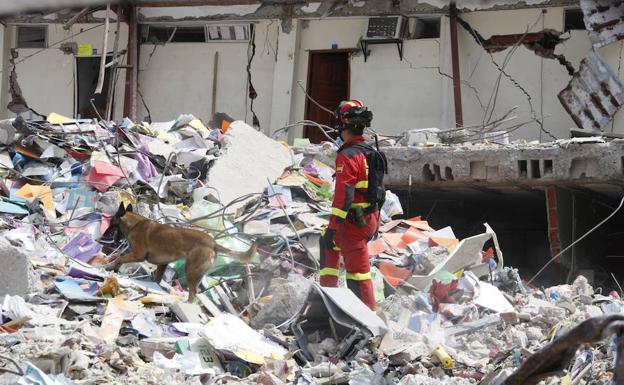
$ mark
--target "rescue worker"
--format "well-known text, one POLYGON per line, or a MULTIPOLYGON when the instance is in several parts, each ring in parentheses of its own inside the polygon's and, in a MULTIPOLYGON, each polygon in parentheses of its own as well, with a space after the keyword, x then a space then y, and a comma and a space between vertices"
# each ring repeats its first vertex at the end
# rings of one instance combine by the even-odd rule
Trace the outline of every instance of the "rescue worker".
POLYGON ((320 240, 321 259, 320 284, 326 287, 337 287, 340 265, 340 255, 344 256, 344 261, 348 288, 354 292, 370 309, 375 310, 376 306, 374 295, 367 244, 379 228, 379 207, 367 201, 366 192, 368 185, 368 171, 367 157, 370 147, 364 146, 363 132, 372 119, 372 113, 358 100, 342 101, 335 113, 339 123, 338 129, 341 138, 344 142, 338 151, 335 167, 335 191, 328 226, 320 240))

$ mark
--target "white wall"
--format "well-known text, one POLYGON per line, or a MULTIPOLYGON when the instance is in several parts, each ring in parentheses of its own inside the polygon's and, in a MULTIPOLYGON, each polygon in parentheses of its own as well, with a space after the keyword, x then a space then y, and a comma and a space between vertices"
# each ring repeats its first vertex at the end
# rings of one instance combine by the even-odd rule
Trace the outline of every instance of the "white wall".
MULTIPOLYGON (((442 43, 437 39, 409 40, 404 42, 404 60, 400 61, 396 44, 370 46, 371 54, 365 64, 363 55, 359 52, 350 58, 351 83, 350 97, 362 99, 374 112, 373 127, 380 132, 386 134, 398 134, 412 128, 438 126, 441 112, 441 77, 438 73, 440 47, 442 43)), ((359 47, 358 43, 367 26, 367 18, 349 18, 347 19, 333 19, 311 20, 304 22, 301 31, 298 63, 295 73, 295 80, 301 80, 306 86, 308 70, 308 58, 310 50, 330 49, 334 42, 341 48, 350 48, 359 47)), ((304 118, 305 96, 298 86, 293 93, 294 113, 290 120, 298 121, 304 118)), ((293 135, 301 135, 302 129, 298 128, 293 135)))
MULTIPOLYGON (((142 44, 140 50, 139 85, 154 121, 172 120, 182 113, 191 113, 207 122, 212 117, 213 67, 215 52, 219 53, 217 76, 216 111, 226 113, 235 118, 252 122, 252 117, 247 99, 247 43, 213 43, 169 43, 165 45, 142 44)), ((278 21, 261 21, 256 24, 256 54, 252 64, 252 82, 258 94, 254 104, 254 109, 264 130, 270 125, 274 67, 278 21)), ((138 117, 143 118, 147 114, 140 101, 138 101, 138 117)))
MULTIPOLYGON (((564 67, 555 60, 543 59, 521 45, 511 57, 505 71, 515 79, 531 96, 534 111, 540 117, 543 102, 544 128, 558 138, 569 138, 569 131, 575 124, 561 105, 557 97, 558 93, 566 87, 571 78, 564 67)), ((548 8, 542 23, 542 9, 474 12, 461 16, 487 39, 492 35, 525 33, 529 29, 534 32, 547 28, 563 31, 564 8, 548 8)), ((486 106, 492 95, 498 75, 498 71, 491 61, 490 56, 479 47, 472 37, 463 28, 458 27, 461 72, 462 80, 467 82, 476 89, 482 101, 486 106)), ((493 118, 500 117, 515 105, 519 108, 514 114, 517 118, 500 129, 508 128, 519 123, 531 120, 533 116, 526 95, 508 79, 503 77, 496 101, 493 118)), ((578 70, 580 62, 591 47, 586 31, 571 31, 570 39, 557 47, 556 53, 562 53, 578 70)), ((462 86, 464 120, 465 125, 482 123, 485 114, 476 97, 476 93, 466 86, 462 86)), ((553 140, 548 134, 542 131, 537 123, 533 122, 510 133, 511 139, 541 140, 546 141, 553 140)), ((601 50, 613 70, 617 71, 618 63, 619 44, 613 44, 601 50)), ((492 54, 497 63, 502 66, 511 49, 492 54)), ((621 112, 616 121, 616 130, 621 117, 621 112)))
MULTIPOLYGON (((367 63, 359 51, 350 58, 351 97, 362 99, 374 112, 373 127, 385 134, 399 134, 409 129, 428 127, 451 128, 454 124, 453 96, 450 79, 437 71, 451 75, 447 18, 442 16, 442 34, 440 39, 405 41, 403 62, 399 60, 396 45, 374 45, 367 63)), ((157 46, 143 44, 140 49, 139 86, 155 121, 175 119, 180 113, 192 113, 207 121, 211 116, 214 53, 219 51, 216 110, 251 123, 247 94, 247 43, 171 43, 157 46)), ((334 43, 340 48, 357 48, 359 39, 366 29, 367 18, 352 18, 301 20, 296 23, 288 36, 281 30, 277 19, 256 22, 256 56, 252 64, 252 78, 258 95, 255 108, 264 132, 273 132, 288 122, 292 123, 304 119, 305 97, 297 84, 300 79, 306 87, 309 50, 330 49, 334 43)), ((542 59, 524 47, 518 47, 505 69, 530 94, 535 114, 539 117, 543 108, 545 128, 557 138, 566 138, 574 124, 556 97, 571 78, 556 60, 542 59)), ((75 58, 52 47, 18 65, 19 82, 29 105, 43 113, 56 112, 73 116, 74 74, 75 58)), ((490 58, 463 28, 458 27, 464 124, 480 124, 484 118, 484 112, 476 96, 476 92, 485 105, 492 96, 498 73, 490 58)), ((495 35, 524 33, 530 26, 534 32, 546 27, 562 31, 564 8, 548 8, 542 21, 542 9, 472 12, 461 15, 486 38, 495 35)), ((515 120, 500 129, 533 119, 525 94, 503 76, 492 119, 496 119, 516 105, 515 120)), ((586 31, 573 31, 570 39, 556 48, 577 68, 591 46, 586 31)), ((551 140, 534 121, 511 133, 511 139, 551 140)), ((95 24, 78 24, 66 33, 60 24, 49 24, 49 42, 54 43, 95 24)), ((599 50, 615 73, 619 67, 621 43, 616 43, 599 50)), ((103 26, 72 38, 78 43, 91 43, 101 51, 103 26)), ((15 40, 15 27, 9 27, 5 34, 4 61, 15 40)), ((121 118, 123 98, 123 74, 117 90, 116 118, 121 118)), ((615 119, 614 132, 624 133, 624 112, 619 112, 615 119)), ((501 66, 510 49, 492 55, 501 66)), ((121 48, 127 40, 127 27, 122 23, 121 48)), ((18 60, 37 51, 20 49, 18 60)), ((140 118, 147 115, 140 99, 137 103, 140 118)), ((290 138, 301 135, 300 128, 291 132, 290 138)), ((4 78, 10 69, 5 65, 4 78)))
MULTIPOLYGON (((70 117, 74 116, 75 67, 76 59, 74 55, 66 55, 59 48, 60 44, 53 46, 52 45, 64 39, 69 42, 88 43, 98 50, 98 54, 102 52, 104 27, 103 25, 82 33, 81 32, 93 27, 98 24, 75 24, 67 31, 63 29, 62 24, 48 24, 48 48, 38 53, 39 49, 18 49, 19 56, 15 62, 18 62, 29 56, 34 55, 15 66, 20 87, 29 107, 43 114, 54 112, 70 117)), ((125 73, 121 70, 121 76, 116 89, 115 119, 121 118, 123 114, 123 98, 125 73)), ((16 39, 16 26, 9 26, 8 31, 10 45, 5 47, 4 54, 8 54, 10 48, 15 47, 16 39)), ((121 22, 121 31, 119 41, 119 50, 124 49, 127 43, 127 26, 121 22)), ((116 23, 112 21, 109 36, 109 52, 112 51, 116 23)), ((4 72, 9 72, 12 68, 6 65, 4 72)), ((6 101, 11 100, 8 95, 6 101)))

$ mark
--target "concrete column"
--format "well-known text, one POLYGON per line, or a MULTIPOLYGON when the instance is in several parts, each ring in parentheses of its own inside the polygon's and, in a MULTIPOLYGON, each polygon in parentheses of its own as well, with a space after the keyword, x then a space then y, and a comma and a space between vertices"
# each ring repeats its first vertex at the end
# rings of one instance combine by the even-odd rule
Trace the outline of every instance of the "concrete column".
POLYGON ((276 130, 291 123, 291 109, 293 101, 293 95, 297 86, 294 78, 297 61, 299 41, 300 37, 300 20, 293 20, 290 33, 286 33, 280 28, 278 38, 278 45, 277 61, 274 66, 273 85, 270 125, 266 133, 271 134, 276 130))
MULTIPOLYGON (((455 127, 454 120, 450 107, 450 103, 452 92, 452 78, 444 75, 433 74, 436 76, 441 76, 441 102, 439 128, 443 130, 455 127)), ((439 62, 440 72, 447 75, 452 76, 451 54, 450 43, 448 18, 442 16, 441 20, 440 31, 440 39, 439 37, 440 47, 439 62)))

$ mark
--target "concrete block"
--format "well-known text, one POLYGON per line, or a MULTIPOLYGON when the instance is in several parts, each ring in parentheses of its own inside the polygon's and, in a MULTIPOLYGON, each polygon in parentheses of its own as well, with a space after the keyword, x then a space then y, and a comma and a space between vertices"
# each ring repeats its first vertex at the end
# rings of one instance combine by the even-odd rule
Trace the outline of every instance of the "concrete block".
MULTIPOLYGON (((225 136, 226 145, 222 155, 215 162, 208 173, 208 185, 218 191, 222 203, 226 204, 239 197, 246 194, 263 192, 268 184, 267 179, 272 182, 280 176, 286 167, 292 165, 292 157, 289 149, 270 138, 241 121, 235 121, 231 125, 225 136)), ((230 207, 230 213, 243 206, 245 201, 230 207)))
POLYGON ((0 236, 0 260, 2 267, 0 270, 0 296, 9 295, 18 295, 23 296, 35 291, 40 284, 39 278, 34 271, 28 255, 24 253, 19 249, 11 244, 6 238, 0 236))

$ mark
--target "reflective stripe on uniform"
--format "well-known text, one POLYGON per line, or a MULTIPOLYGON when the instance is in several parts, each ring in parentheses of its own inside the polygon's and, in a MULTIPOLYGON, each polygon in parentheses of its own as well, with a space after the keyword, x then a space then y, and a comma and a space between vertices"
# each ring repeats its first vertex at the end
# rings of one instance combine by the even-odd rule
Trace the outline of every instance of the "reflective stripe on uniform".
POLYGON ((368 280, 372 279, 371 271, 367 273, 347 273, 346 277, 348 280, 352 280, 359 281, 368 280))
POLYGON ((355 207, 359 207, 366 208, 371 206, 371 204, 366 202, 362 203, 354 203, 350 206, 355 207))
POLYGON ((347 211, 342 210, 334 207, 332 207, 331 212, 331 214, 336 216, 337 217, 344 219, 347 217, 347 211))
POLYGON ((368 188, 368 180, 363 180, 365 181, 360 181, 355 184, 355 188, 358 189, 368 188))
POLYGON ((334 268, 326 267, 320 270, 320 276, 339 276, 339 270, 334 268))

